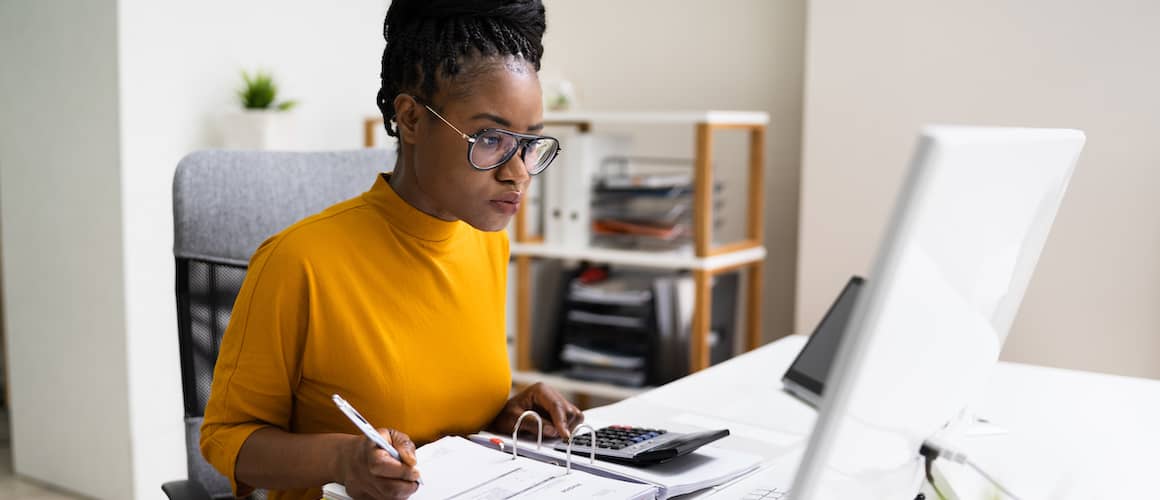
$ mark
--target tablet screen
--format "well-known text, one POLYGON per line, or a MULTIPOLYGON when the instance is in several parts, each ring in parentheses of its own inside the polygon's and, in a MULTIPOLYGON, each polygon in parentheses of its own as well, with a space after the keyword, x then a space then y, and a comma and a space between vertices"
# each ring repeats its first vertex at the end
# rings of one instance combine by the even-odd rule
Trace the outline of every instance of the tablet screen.
POLYGON ((830 369, 844 331, 854 307, 858 293, 864 283, 864 279, 854 275, 847 283, 843 290, 819 323, 804 347, 785 374, 784 379, 791 388, 795 384, 816 396, 821 396, 826 377, 830 369))

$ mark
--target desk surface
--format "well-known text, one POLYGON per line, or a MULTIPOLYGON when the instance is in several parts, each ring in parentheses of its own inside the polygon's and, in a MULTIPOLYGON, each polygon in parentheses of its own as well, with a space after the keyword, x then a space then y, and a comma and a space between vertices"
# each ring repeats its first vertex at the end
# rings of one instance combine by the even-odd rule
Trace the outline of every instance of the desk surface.
MULTIPOLYGON (((1001 434, 966 438, 959 444, 980 466, 1002 479, 1005 484, 1024 499, 1160 498, 1160 487, 1152 479, 1160 470, 1160 381, 1139 379, 1002 362, 993 369, 983 400, 972 406, 975 412, 1008 432, 1001 434)), ((772 463, 801 447, 813 426, 814 410, 782 392, 781 376, 805 342, 805 336, 790 336, 695 374, 621 402, 589 411, 589 418, 603 422, 661 426, 680 431, 727 427, 733 434, 719 445, 757 453, 772 463)), ((963 498, 989 498, 985 484, 971 471, 950 463, 939 468, 963 498)), ((739 498, 743 492, 727 488, 718 492, 739 498)))

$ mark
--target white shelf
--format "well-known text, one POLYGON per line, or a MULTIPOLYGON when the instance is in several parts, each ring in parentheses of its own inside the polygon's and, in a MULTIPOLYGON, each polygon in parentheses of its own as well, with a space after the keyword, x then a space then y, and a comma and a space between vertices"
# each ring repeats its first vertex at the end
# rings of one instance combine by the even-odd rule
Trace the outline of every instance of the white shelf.
POLYGON ((635 396, 653 388, 651 387, 642 387, 638 388, 621 386, 604 383, 578 380, 567 377, 561 375, 531 371, 512 371, 512 383, 517 384, 529 385, 538 382, 542 382, 554 389, 559 391, 577 393, 606 398, 620 400, 635 396))
POLYGON ((527 255, 535 257, 574 260, 585 260, 594 262, 652 268, 712 270, 759 261, 765 259, 766 251, 764 247, 751 248, 708 257, 697 258, 691 250, 675 252, 634 250, 622 250, 591 247, 578 247, 541 243, 521 243, 511 242, 511 256, 527 255))
POLYGON ((592 111, 548 112, 544 114, 544 122, 588 122, 613 124, 619 123, 644 124, 697 124, 702 123, 713 124, 766 125, 771 121, 767 112, 710 110, 708 111, 592 111))

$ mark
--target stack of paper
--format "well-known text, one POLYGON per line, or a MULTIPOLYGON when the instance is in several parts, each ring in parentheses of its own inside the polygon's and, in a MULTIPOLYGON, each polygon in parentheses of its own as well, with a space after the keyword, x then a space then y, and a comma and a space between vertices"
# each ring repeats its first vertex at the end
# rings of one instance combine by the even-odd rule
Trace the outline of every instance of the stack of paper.
MULTIPOLYGON (((417 458, 424 483, 410 499, 416 500, 457 499, 577 499, 640 500, 657 498, 658 490, 654 485, 617 480, 594 475, 578 470, 568 471, 561 467, 525 458, 513 459, 512 455, 491 450, 460 437, 446 437, 417 449, 417 458)), ((324 489, 324 498, 330 500, 350 500, 343 486, 331 482, 324 489)))

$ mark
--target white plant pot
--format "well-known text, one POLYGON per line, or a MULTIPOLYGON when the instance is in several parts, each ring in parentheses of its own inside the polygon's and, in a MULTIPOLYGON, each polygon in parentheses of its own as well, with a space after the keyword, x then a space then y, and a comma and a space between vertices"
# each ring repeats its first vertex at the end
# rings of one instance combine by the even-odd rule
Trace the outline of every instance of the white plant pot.
POLYGON ((302 149, 297 137, 295 113, 288 111, 263 110, 244 110, 225 113, 221 119, 221 128, 224 148, 229 149, 262 150, 289 150, 302 149))

